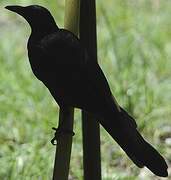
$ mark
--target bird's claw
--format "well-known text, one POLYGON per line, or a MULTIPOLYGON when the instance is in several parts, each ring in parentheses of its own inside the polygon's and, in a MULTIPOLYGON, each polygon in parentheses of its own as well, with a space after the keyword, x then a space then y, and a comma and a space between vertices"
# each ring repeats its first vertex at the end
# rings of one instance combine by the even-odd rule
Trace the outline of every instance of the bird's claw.
POLYGON ((51 129, 55 130, 54 138, 51 140, 52 145, 57 145, 57 141, 60 135, 65 134, 72 135, 73 136, 76 134, 71 130, 67 130, 59 128, 54 128, 54 127, 51 129))

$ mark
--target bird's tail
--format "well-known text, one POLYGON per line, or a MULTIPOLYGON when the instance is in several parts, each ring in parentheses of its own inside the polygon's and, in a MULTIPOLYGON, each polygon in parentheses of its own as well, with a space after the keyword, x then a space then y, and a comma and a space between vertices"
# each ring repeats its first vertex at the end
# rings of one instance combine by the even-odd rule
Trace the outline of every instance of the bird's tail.
POLYGON ((163 157, 147 142, 144 139, 141 135, 136 128, 137 127, 135 121, 126 111, 121 108, 120 116, 119 119, 116 119, 116 113, 111 119, 111 115, 108 121, 106 118, 104 121, 100 121, 102 125, 106 130, 120 146, 134 163, 139 167, 141 168, 145 166, 155 174, 162 177, 167 177, 168 175, 167 169, 168 167, 163 157))

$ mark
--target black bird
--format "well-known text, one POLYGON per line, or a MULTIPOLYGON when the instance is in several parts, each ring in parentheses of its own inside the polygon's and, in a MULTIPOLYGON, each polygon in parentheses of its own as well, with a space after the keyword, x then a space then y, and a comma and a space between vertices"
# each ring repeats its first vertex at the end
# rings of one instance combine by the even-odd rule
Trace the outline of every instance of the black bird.
POLYGON ((60 107, 77 107, 95 115, 101 124, 105 129, 121 147, 135 164, 140 168, 145 166, 152 171, 156 175, 164 177, 168 176, 167 168, 168 167, 163 157, 147 142, 143 138, 137 130, 137 126, 135 120, 122 108, 117 104, 112 94, 107 81, 101 69, 97 63, 91 60, 85 48, 81 44, 79 39, 72 33, 64 29, 60 29, 56 24, 54 19, 50 13, 46 8, 37 5, 25 6, 27 7, 17 6, 7 6, 6 9, 17 13, 25 18, 31 27, 31 34, 29 38, 27 47, 29 59, 33 73, 48 89, 60 107))

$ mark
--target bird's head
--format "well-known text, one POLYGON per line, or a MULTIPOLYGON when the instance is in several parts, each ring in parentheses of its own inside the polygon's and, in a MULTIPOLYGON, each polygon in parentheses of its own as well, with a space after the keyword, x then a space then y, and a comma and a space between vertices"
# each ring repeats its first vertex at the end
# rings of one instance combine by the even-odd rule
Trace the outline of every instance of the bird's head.
POLYGON ((49 11, 45 8, 41 6, 37 5, 23 6, 14 5, 10 6, 6 6, 5 8, 18 14, 25 18, 30 25, 32 29, 32 31, 38 32, 43 31, 49 31, 49 32, 57 28, 57 26, 53 17, 49 11))

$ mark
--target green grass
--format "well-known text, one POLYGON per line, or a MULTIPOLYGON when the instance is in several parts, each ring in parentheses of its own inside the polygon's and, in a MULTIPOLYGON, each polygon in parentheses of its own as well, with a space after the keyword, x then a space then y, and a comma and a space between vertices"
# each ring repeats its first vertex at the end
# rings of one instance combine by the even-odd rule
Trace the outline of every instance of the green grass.
MULTIPOLYGON (((168 0, 163 1, 151 0, 152 1, 143 0, 133 1, 109 0, 107 1, 97 0, 98 49, 99 62, 110 84, 111 88, 119 103, 123 106, 136 118, 141 132, 165 157, 170 167, 171 155, 171 150, 170 145, 166 143, 171 136, 171 102, 171 12, 171 2, 168 0)), ((0 62, 1 66, 0 75, 1 80, 0 87, 0 142, 1 146, 0 151, 0 179, 5 180, 22 180, 39 179, 43 180, 50 179, 52 174, 55 149, 50 143, 53 134, 51 127, 55 127, 58 116, 58 109, 54 101, 45 87, 33 76, 28 61, 26 48, 26 44, 30 31, 29 27, 23 19, 3 9, 4 5, 15 4, 38 4, 47 6, 53 13, 59 26, 63 27, 64 5, 64 1, 61 0, 50 2, 43 0, 35 1, 31 0, 9 1, 1 1, 0 8, 1 13, 0 20, 0 62)), ((126 156, 120 149, 116 143, 108 136, 106 132, 102 129, 101 137, 102 159, 102 171, 104 180, 115 180, 157 179, 150 172, 144 169, 138 169, 126 156)), ((70 175, 71 179, 78 180, 83 179, 82 164, 81 124, 79 111, 77 109, 75 117, 75 134, 71 162, 71 166, 70 175)))

